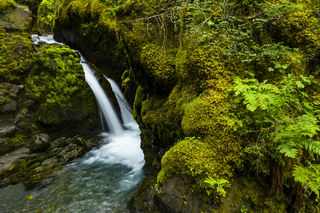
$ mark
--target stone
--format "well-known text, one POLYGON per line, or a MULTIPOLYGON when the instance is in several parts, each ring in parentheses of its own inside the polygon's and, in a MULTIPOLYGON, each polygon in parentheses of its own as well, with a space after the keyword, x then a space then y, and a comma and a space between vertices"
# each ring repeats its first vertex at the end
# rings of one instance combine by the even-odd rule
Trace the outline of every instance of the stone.
POLYGON ((21 149, 16 150, 7 154, 0 156, 0 171, 5 171, 3 170, 9 169, 12 164, 19 159, 23 158, 28 155, 29 149, 25 148, 21 148, 21 149))
POLYGON ((21 5, 17 5, 17 7, 13 9, 13 10, 6 14, 1 17, 0 18, 0 22, 1 20, 4 29, 8 31, 23 31, 27 29, 29 27, 31 20, 30 14, 31 14, 29 10, 26 6, 21 5))
POLYGON ((0 113, 13 112, 15 112, 16 111, 18 107, 18 103, 16 101, 12 100, 8 101, 6 101, 6 102, 0 105, 0 113))
POLYGON ((201 203, 200 196, 196 195, 196 193, 192 191, 192 182, 186 178, 184 178, 177 176, 172 176, 162 185, 161 189, 161 193, 159 193, 154 196, 154 202, 162 211, 175 213, 176 212, 187 212, 185 213, 201 212, 203 207, 201 203))
POLYGON ((0 137, 9 137, 13 136, 13 135, 17 128, 15 127, 17 126, 6 126, 4 127, 0 127, 0 137))
POLYGON ((50 145, 50 141, 49 143, 50 138, 49 135, 48 135, 44 133, 40 133, 42 134, 35 135, 32 140, 30 144, 30 148, 32 152, 40 152, 46 150, 50 145))
POLYGON ((25 87, 22 85, 8 84, 9 94, 10 97, 15 98, 16 98, 20 90, 21 90, 25 87))

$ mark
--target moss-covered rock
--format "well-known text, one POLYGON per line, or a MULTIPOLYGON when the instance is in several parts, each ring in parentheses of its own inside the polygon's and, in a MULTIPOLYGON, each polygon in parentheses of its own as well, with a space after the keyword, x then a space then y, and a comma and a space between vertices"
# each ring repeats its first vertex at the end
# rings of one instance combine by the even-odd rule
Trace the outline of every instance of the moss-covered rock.
POLYGON ((33 69, 32 74, 28 79, 28 83, 30 86, 30 94, 39 104, 34 116, 34 117, 43 127, 58 126, 63 132, 63 126, 68 126, 72 123, 79 128, 78 131, 82 131, 94 127, 97 115, 96 104, 92 93, 84 78, 84 73, 80 64, 79 56, 72 50, 66 46, 57 45, 41 46, 37 57, 37 58, 33 63, 33 69))
POLYGON ((33 60, 34 53, 33 51, 33 47, 31 42, 30 35, 23 33, 18 34, 14 33, 6 33, 4 29, 2 28, 2 24, 0 24, 0 44, 1 42, 0 49, 0 75, 1 81, 17 83, 21 84, 23 80, 26 76, 33 60))
POLYGON ((85 152, 98 145, 96 140, 89 140, 76 136, 72 138, 61 138, 50 142, 51 147, 44 152, 36 153, 23 156, 12 164, 10 167, 4 170, 0 171, 0 186, 11 184, 15 184, 19 182, 23 182, 26 186, 31 187, 41 184, 41 181, 51 176, 56 172, 62 168, 62 166, 79 157, 83 155, 85 152))

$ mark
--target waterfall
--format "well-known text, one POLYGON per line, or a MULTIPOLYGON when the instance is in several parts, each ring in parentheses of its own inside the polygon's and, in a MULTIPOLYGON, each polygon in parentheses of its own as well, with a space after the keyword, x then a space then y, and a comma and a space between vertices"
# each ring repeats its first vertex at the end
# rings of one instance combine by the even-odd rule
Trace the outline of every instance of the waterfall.
POLYGON ((80 54, 81 60, 80 64, 81 64, 83 68, 85 73, 85 77, 86 81, 92 90, 95 96, 99 106, 101 110, 105 120, 106 121, 111 133, 117 135, 118 135, 122 134, 123 130, 120 122, 111 104, 95 76, 93 71, 90 67, 86 62, 85 58, 80 54))
POLYGON ((112 79, 108 78, 104 75, 104 76, 108 81, 109 82, 114 93, 118 103, 120 107, 121 117, 126 127, 138 128, 138 127, 132 116, 132 110, 126 99, 121 91, 119 87, 112 79))
MULTIPOLYGON (((88 84, 93 92, 102 113, 103 117, 107 123, 108 126, 111 134, 118 135, 122 135, 123 131, 121 124, 108 98, 104 92, 103 88, 100 85, 97 79, 94 74, 94 72, 91 68, 86 62, 86 60, 80 52, 77 53, 80 55, 80 64, 82 65, 85 75, 85 79, 88 84)), ((55 43, 63 45, 65 44, 61 43, 60 43, 54 40, 53 35, 42 36, 36 35, 32 35, 32 41, 34 44, 38 44, 42 42, 49 44, 53 44, 55 43)), ((102 122, 102 127, 103 125, 103 120, 102 122)))

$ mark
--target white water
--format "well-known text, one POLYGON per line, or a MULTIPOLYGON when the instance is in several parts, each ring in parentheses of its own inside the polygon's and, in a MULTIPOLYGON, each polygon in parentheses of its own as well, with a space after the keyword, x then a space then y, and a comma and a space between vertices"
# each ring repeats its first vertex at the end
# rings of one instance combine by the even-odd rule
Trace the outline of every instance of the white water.
POLYGON ((118 86, 112 79, 108 78, 104 75, 105 78, 107 79, 111 86, 116 98, 118 103, 119 103, 121 113, 121 117, 123 121, 125 126, 127 127, 131 126, 132 127, 138 128, 138 127, 132 116, 132 110, 126 99, 118 86))
POLYGON ((95 76, 93 71, 90 67, 86 62, 85 58, 80 54, 81 58, 81 62, 80 63, 84 69, 86 81, 92 90, 95 96, 100 108, 109 128, 111 133, 115 135, 121 135, 123 132, 120 122, 111 104, 95 76))
MULTIPOLYGON (((113 110, 111 105, 94 75, 94 71, 90 68, 83 57, 81 57, 81 62, 86 76, 86 80, 93 91, 99 104, 103 115, 112 133, 101 133, 103 144, 99 149, 92 150, 83 157, 68 165, 64 169, 60 177, 46 187, 29 191, 23 191, 20 186, 10 186, 0 190, 0 197, 6 197, 7 199, 0 203, 1 212, 48 212, 80 212, 128 212, 126 206, 138 185, 143 177, 144 156, 140 146, 140 132, 137 124, 133 119, 129 106, 120 90, 113 81, 111 85, 116 94, 121 111, 122 118, 127 129, 123 130, 119 121, 113 110), (25 199, 26 195, 33 195, 35 199, 29 200, 25 199)), ((32 35, 32 40, 35 45, 44 42, 50 44, 56 43, 64 45, 55 41, 52 36, 42 36, 32 35)))

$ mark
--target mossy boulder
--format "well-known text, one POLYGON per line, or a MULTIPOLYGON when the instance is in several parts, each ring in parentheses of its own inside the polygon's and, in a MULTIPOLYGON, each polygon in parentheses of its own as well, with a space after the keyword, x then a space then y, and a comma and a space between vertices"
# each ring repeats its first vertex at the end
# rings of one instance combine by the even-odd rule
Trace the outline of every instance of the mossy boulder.
POLYGON ((67 46, 55 45, 44 45, 39 48, 37 58, 33 63, 32 75, 28 79, 28 83, 30 86, 30 95, 37 101, 38 105, 34 117, 42 127, 55 127, 61 131, 70 131, 70 128, 63 130, 63 128, 72 125, 74 125, 76 131, 80 132, 94 127, 97 119, 97 111, 94 97, 84 78, 84 73, 80 64, 79 56, 67 46))

